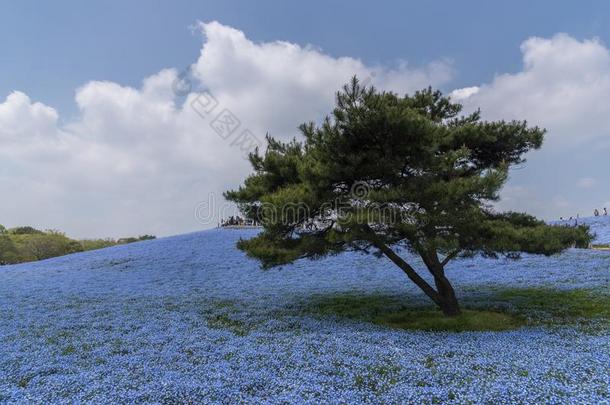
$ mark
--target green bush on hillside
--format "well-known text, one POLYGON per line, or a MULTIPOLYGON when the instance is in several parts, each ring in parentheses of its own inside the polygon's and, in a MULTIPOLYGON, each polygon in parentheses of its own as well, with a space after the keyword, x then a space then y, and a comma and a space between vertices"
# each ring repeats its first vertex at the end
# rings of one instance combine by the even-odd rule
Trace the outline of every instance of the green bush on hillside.
POLYGON ((20 226, 22 227, 17 227, 9 229, 7 233, 14 235, 23 235, 40 234, 44 234, 44 232, 34 228, 30 226, 20 226))
POLYGON ((17 249, 20 258, 19 262, 41 260, 59 256, 83 251, 82 247, 79 242, 71 239, 60 233, 53 232, 47 233, 23 234, 10 235, 17 249))
POLYGON ((112 246, 146 240, 155 239, 154 235, 144 235, 137 237, 122 238, 117 240, 113 239, 74 240, 68 237, 62 232, 55 230, 42 231, 29 226, 23 226, 12 228, 7 230, 4 226, 0 225, 0 265, 20 263, 41 260, 73 253, 104 248, 112 246))

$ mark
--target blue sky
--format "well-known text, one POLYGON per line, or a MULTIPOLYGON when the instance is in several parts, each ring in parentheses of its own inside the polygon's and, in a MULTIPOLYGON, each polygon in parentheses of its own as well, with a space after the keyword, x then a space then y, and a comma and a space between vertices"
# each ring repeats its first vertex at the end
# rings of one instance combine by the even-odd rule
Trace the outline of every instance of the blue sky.
POLYGON ((370 63, 395 63, 397 59, 407 59, 410 63, 419 64, 443 57, 453 60, 457 74, 449 87, 462 87, 490 81, 496 73, 515 72, 522 65, 519 43, 531 36, 547 37, 563 31, 577 38, 599 37, 605 41, 610 37, 610 3, 602 1, 563 2, 549 1, 523 1, 501 2, 477 1, 408 2, 398 1, 382 3, 337 1, 284 2, 278 1, 99 1, 95 2, 67 1, 42 2, 26 0, 5 2, 0 5, 0 95, 18 89, 67 113, 74 113, 74 89, 90 80, 109 80, 137 87, 143 78, 164 68, 188 66, 199 51, 202 41, 188 29, 198 21, 216 20, 244 31, 254 41, 284 40, 300 44, 313 44, 332 56, 354 56, 370 63))
POLYGON ((610 90, 610 55, 606 45, 610 40, 610 4, 602 1, 577 2, 385 2, 381 5, 361 2, 276 2, 142 1, 54 2, 10 1, 0 6, 0 187, 11 190, 11 201, 0 201, 0 223, 10 226, 21 224, 63 229, 76 236, 121 236, 138 233, 173 234, 213 225, 217 219, 220 192, 237 185, 250 170, 235 147, 215 134, 207 121, 189 108, 196 92, 180 99, 169 91, 179 72, 189 67, 195 89, 209 89, 222 106, 235 113, 244 127, 261 137, 268 131, 281 138, 293 137, 300 122, 320 119, 331 107, 333 93, 349 75, 372 76, 376 86, 405 93, 431 84, 447 92, 471 87, 470 91, 452 93, 470 109, 481 107, 486 118, 524 119, 550 129, 542 152, 533 152, 526 166, 513 171, 500 207, 527 211, 548 219, 591 212, 610 203, 607 156, 610 149, 610 107, 605 107, 610 90), (216 217, 202 221, 196 210, 214 194, 216 217))

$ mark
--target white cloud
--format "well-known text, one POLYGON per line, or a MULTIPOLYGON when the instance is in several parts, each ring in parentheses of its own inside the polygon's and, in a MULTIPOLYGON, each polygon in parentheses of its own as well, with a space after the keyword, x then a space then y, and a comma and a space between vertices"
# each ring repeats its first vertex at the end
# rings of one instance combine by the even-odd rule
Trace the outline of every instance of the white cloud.
POLYGON ((178 76, 176 69, 165 69, 145 79, 139 89, 112 82, 90 81, 76 91, 76 101, 80 114, 76 120, 61 126, 57 112, 53 108, 31 100, 24 93, 12 92, 0 106, 0 190, 10 190, 10 199, 0 199, 0 222, 7 225, 28 224, 41 227, 60 228, 75 236, 121 236, 140 233, 170 234, 202 228, 193 215, 199 201, 208 200, 208 192, 216 193, 217 201, 223 190, 237 186, 250 169, 238 147, 231 145, 240 130, 247 128, 261 140, 266 132, 285 139, 295 136, 297 126, 304 121, 318 120, 330 111, 336 91, 354 74, 380 88, 406 92, 430 85, 437 86, 451 79, 451 66, 445 61, 434 62, 421 68, 411 68, 404 62, 394 69, 366 65, 358 59, 348 57, 334 58, 313 47, 283 42, 253 43, 240 31, 216 22, 200 25, 206 37, 199 58, 193 65, 194 87, 209 90, 219 103, 210 116, 201 117, 191 106, 198 94, 192 93, 183 98, 174 97, 173 86, 178 76), (209 126, 212 119, 225 107, 241 121, 241 128, 226 141, 209 126))
POLYGON ((597 180, 593 178, 589 177, 584 177, 579 179, 577 183, 578 187, 585 189, 589 189, 594 187, 597 183, 597 180))
MULTIPOLYGON (((193 216, 198 201, 208 200, 208 192, 216 193, 218 206, 221 191, 237 186, 251 169, 234 142, 240 130, 248 128, 259 140, 268 132, 285 140, 297 135, 297 126, 304 121, 319 120, 332 109, 335 93, 353 74, 380 88, 405 93, 430 85, 445 85, 452 77, 451 63, 441 60, 416 69, 401 61, 396 67, 368 66, 355 57, 331 57, 316 47, 279 41, 256 44, 239 30, 214 22, 200 25, 204 40, 200 55, 192 65, 193 91, 203 89, 213 94, 219 104, 211 114, 202 117, 190 105, 198 100, 195 92, 176 98, 173 90, 179 71, 167 68, 144 79, 139 89, 105 81, 91 81, 77 89, 75 100, 80 112, 76 119, 63 125, 56 110, 15 90, 0 102, 0 189, 10 191, 11 199, 0 199, 0 222, 7 225, 28 224, 62 229, 75 236, 120 236, 137 233, 171 234, 202 228, 193 216), (225 141, 209 125, 222 109, 229 109, 241 123, 240 129, 225 141)), ((527 165, 513 172, 498 208, 525 211, 551 219, 588 211, 609 198, 603 191, 610 189, 610 169, 606 158, 610 140, 610 103, 604 102, 610 94, 610 51, 597 39, 577 40, 563 33, 549 38, 530 38, 522 43, 523 67, 520 72, 498 75, 490 82, 455 90, 450 95, 465 105, 467 111, 480 107, 485 119, 525 119, 549 130, 543 151, 531 154, 527 165)))
POLYGON ((336 91, 354 75, 367 82, 380 88, 402 93, 408 92, 428 86, 446 83, 451 77, 451 68, 445 61, 434 62, 420 69, 410 69, 404 61, 395 70, 377 66, 367 66, 358 59, 347 57, 334 58, 311 46, 302 47, 296 44, 280 41, 257 44, 248 39, 243 32, 216 22, 200 25, 207 40, 193 69, 196 77, 245 123, 262 133, 269 131, 275 136, 290 138, 296 134, 296 128, 301 122, 319 119, 330 112, 336 91))
POLYGON ((477 93, 480 89, 478 86, 474 86, 470 87, 467 87, 454 90, 450 93, 450 97, 455 101, 459 102, 468 98, 473 95, 477 93))
MULTIPOLYGON (((558 34, 549 39, 534 37, 523 42, 521 49, 523 56, 523 70, 517 73, 497 75, 491 83, 482 85, 462 99, 465 105, 472 108, 482 106, 484 117, 496 119, 526 119, 531 122, 549 129, 548 142, 553 143, 576 143, 607 136, 610 130, 610 103, 604 102, 610 93, 610 54, 607 48, 597 39, 579 41, 566 34, 558 34)), ((464 95, 469 89, 460 89, 454 93, 464 95)))
POLYGON ((56 126, 58 119, 58 115, 55 110, 41 103, 33 103, 27 95, 19 91, 15 91, 8 95, 4 102, 0 104, 0 138, 4 141, 8 138, 16 139, 24 137, 55 136, 56 126))
MULTIPOLYGON (((492 82, 454 91, 453 95, 463 103, 467 112, 480 107, 483 117, 487 119, 526 119, 530 125, 537 125, 548 130, 542 150, 529 155, 527 164, 512 173, 509 186, 516 184, 528 186, 531 195, 526 199, 503 205, 508 208, 519 208, 547 218, 557 218, 561 215, 574 215, 578 211, 591 212, 600 200, 609 198, 603 191, 610 189, 610 176, 603 175, 610 172, 607 155, 610 144, 610 103, 605 102, 610 95, 610 51, 599 39, 578 40, 566 34, 558 34, 550 38, 528 38, 521 46, 523 57, 523 69, 515 73, 497 75, 492 82)), ((514 190, 507 189, 502 193, 510 198, 514 190)))

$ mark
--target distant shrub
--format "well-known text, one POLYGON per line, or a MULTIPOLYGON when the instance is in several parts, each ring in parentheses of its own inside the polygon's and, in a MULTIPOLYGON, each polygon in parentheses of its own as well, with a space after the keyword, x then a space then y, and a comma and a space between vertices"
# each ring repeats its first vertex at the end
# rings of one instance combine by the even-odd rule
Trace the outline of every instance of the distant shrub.
POLYGON ((0 224, 0 265, 7 264, 17 263, 19 260, 19 255, 17 249, 15 245, 11 239, 5 227, 0 224))
POLYGON ((140 235, 142 236, 134 237, 129 237, 118 239, 117 243, 120 244, 125 244, 132 243, 140 241, 156 239, 156 236, 150 235, 140 235))
POLYGON ((68 237, 62 232, 58 230, 50 230, 42 231, 30 226, 23 226, 12 228, 8 230, 0 224, 0 265, 19 263, 46 259, 73 253, 105 248, 121 244, 125 244, 139 241, 155 239, 156 237, 152 235, 143 235, 136 237, 130 237, 117 240, 109 238, 105 239, 89 239, 77 241, 68 237))
POLYGON ((30 226, 22 226, 18 227, 12 228, 8 230, 8 233, 14 235, 37 234, 44 234, 44 232, 40 230, 34 228, 30 226))
POLYGON ((41 260, 64 255, 84 251, 79 242, 71 239, 60 233, 42 233, 40 234, 24 234, 14 235, 13 239, 16 245, 20 255, 24 261, 41 260))
POLYGON ((116 240, 109 238, 105 239, 90 239, 80 240, 79 242, 83 250, 86 251, 100 249, 109 247, 114 246, 118 243, 116 240))

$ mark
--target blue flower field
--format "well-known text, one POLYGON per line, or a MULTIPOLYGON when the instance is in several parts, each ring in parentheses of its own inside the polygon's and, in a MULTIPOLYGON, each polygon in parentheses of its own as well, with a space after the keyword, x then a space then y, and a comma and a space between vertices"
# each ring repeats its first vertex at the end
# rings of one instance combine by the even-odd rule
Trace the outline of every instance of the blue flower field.
POLYGON ((371 321, 367 302, 389 311, 405 308, 429 308, 429 301, 388 260, 352 253, 263 271, 234 246, 238 239, 253 236, 256 231, 220 229, 104 249, 38 262, 0 268, 0 403, 276 403, 586 403, 591 404, 610 403, 610 326, 608 317, 593 310, 610 301, 610 252, 574 249, 553 257, 525 256, 517 261, 474 258, 453 262, 448 271, 464 307, 504 311, 524 319, 522 328, 493 332, 441 332, 395 329, 371 321), (549 301, 565 300, 549 310, 549 301), (580 300, 578 308, 569 300, 580 300))

